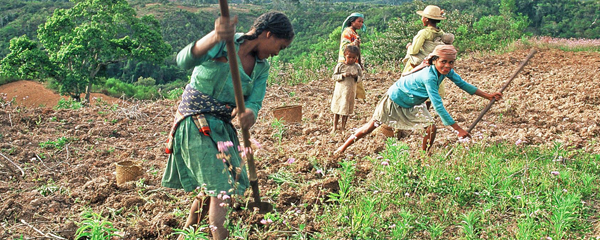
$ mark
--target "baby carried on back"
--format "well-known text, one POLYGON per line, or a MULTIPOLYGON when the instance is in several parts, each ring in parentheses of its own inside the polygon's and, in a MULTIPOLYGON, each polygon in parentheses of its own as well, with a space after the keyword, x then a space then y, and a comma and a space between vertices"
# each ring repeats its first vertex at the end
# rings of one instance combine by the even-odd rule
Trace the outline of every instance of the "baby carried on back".
POLYGON ((444 33, 441 37, 437 37, 433 39, 433 41, 429 40, 425 40, 421 48, 417 54, 412 55, 407 53, 405 57, 401 60, 405 64, 411 64, 413 68, 420 64, 424 59, 426 57, 434 50, 436 46, 445 44, 448 45, 452 44, 454 40, 454 35, 451 33, 444 33))

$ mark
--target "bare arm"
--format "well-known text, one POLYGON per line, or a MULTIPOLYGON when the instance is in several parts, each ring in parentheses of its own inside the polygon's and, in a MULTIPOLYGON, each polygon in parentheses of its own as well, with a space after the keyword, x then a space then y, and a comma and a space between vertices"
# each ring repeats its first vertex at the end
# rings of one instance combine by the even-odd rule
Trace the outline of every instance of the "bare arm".
POLYGON ((234 37, 236 29, 235 27, 238 21, 237 15, 231 19, 223 18, 221 17, 216 19, 215 24, 215 29, 208 34, 203 37, 195 43, 191 50, 194 57, 197 58, 204 55, 219 42, 229 39, 231 39, 234 37))
POLYGON ((482 91, 479 89, 478 88, 474 95, 477 95, 481 97, 485 98, 489 100, 493 100, 491 99, 495 98, 495 100, 501 100, 502 98, 502 93, 498 92, 497 92, 490 94, 486 92, 482 91))

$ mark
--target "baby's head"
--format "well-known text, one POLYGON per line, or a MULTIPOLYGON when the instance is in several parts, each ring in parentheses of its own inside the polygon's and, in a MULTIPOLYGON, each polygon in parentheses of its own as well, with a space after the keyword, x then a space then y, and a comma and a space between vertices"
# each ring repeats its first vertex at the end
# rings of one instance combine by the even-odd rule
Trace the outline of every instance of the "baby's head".
POLYGON ((446 33, 442 35, 441 40, 444 44, 451 45, 453 43, 454 39, 454 35, 451 33, 446 33))
POLYGON ((354 45, 347 45, 344 50, 345 62, 347 64, 353 64, 358 60, 358 56, 360 55, 360 48, 354 45))

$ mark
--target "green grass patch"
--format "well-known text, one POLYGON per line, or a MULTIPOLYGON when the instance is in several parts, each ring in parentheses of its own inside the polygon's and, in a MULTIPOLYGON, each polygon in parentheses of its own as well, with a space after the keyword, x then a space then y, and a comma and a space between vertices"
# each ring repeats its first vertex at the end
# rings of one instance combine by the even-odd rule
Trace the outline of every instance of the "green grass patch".
POLYGON ((328 239, 447 239, 451 238, 468 239, 490 238, 513 239, 537 239, 550 237, 554 239, 579 239, 593 236, 593 220, 597 214, 592 206, 600 199, 596 194, 599 185, 600 155, 586 153, 579 150, 565 149, 558 143, 552 148, 506 144, 488 145, 484 143, 458 146, 449 157, 445 159, 445 152, 432 157, 412 156, 407 145, 389 138, 387 148, 377 158, 368 158, 363 161, 371 161, 373 169, 366 179, 353 179, 352 162, 343 162, 340 171, 340 192, 331 199, 340 204, 328 205, 322 224, 323 234, 328 239))

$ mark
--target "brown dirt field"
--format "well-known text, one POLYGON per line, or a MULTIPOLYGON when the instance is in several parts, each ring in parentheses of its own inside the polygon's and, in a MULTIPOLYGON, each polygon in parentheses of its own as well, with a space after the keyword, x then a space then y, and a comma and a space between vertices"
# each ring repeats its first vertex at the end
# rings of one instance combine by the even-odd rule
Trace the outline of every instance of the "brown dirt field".
MULTIPOLYGON (((160 187, 160 182, 167 157, 162 151, 177 102, 169 100, 118 102, 118 107, 100 103, 77 110, 55 110, 37 107, 42 104, 49 106, 52 102, 32 102, 36 95, 44 99, 55 96, 34 85, 31 95, 20 93, 17 98, 27 97, 23 106, 4 103, 0 106, 0 217, 0 239, 15 238, 50 238, 48 233, 72 239, 83 211, 89 209, 110 217, 125 239, 168 239, 172 229, 182 227, 191 197, 182 191, 160 187), (144 181, 117 186, 115 179, 115 163, 124 160, 142 161, 144 181), (62 148, 41 147, 40 143, 58 142, 59 138, 68 139, 62 148), (60 188, 49 192, 49 185, 60 188), (34 231, 33 226, 47 235, 34 231)), ((321 232, 317 217, 322 213, 328 194, 339 190, 334 168, 338 168, 340 159, 331 154, 356 128, 368 121, 377 102, 399 76, 399 72, 366 73, 367 101, 357 103, 355 114, 348 121, 349 129, 333 136, 329 134, 331 127, 330 99, 332 94, 332 83, 329 78, 295 86, 269 86, 262 110, 250 134, 263 146, 255 152, 259 183, 264 200, 275 204, 278 212, 292 212, 293 218, 285 219, 289 225, 279 223, 270 226, 269 236, 251 234, 250 239, 270 239, 290 237, 302 223, 309 232, 321 232), (287 125, 281 139, 275 138, 271 110, 280 105, 303 105, 303 123, 287 125), (288 183, 280 184, 267 177, 281 171, 291 172, 298 186, 288 183), (294 163, 287 162, 294 157, 294 163)), ((472 132, 475 141, 515 143, 519 140, 531 145, 551 146, 556 142, 588 152, 600 153, 599 137, 600 133, 600 94, 596 75, 600 70, 600 53, 576 52, 541 49, 504 92, 504 100, 497 102, 472 132)), ((486 91, 498 90, 527 55, 528 50, 519 50, 507 54, 459 59, 455 70, 467 81, 486 91)), ((448 97, 444 100, 446 108, 465 130, 489 101, 466 94, 447 81, 448 97)), ((373 134, 357 142, 347 150, 345 158, 359 160, 366 156, 376 157, 378 152, 384 149, 384 137, 380 134, 373 134)), ((456 134, 437 120, 439 131, 434 147, 434 156, 445 155, 457 141, 456 134)), ((263 215, 243 211, 231 213, 230 219, 257 224, 263 215)), ((369 161, 357 161, 357 180, 372 172, 369 161)), ((416 154, 420 140, 414 134, 403 139, 416 154)), ((26 82, 12 83, 24 91, 26 82)), ((444 234, 444 239, 454 238, 450 232, 444 234)), ((266 228, 258 223, 255 229, 266 228)))
MULTIPOLYGON (((0 85, 0 97, 5 98, 5 101, 10 101, 14 98, 16 105, 28 107, 47 107, 52 108, 57 104, 60 98, 68 99, 68 97, 62 96, 55 92, 44 87, 45 86, 41 83, 33 81, 22 80, 2 85, 0 85)), ((93 103, 96 98, 111 103, 118 103, 120 99, 112 97, 99 93, 92 93, 91 98, 93 103)), ((81 96, 84 98, 85 94, 81 96)))

